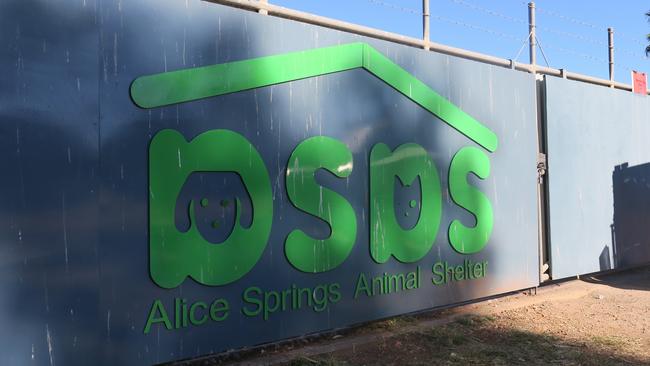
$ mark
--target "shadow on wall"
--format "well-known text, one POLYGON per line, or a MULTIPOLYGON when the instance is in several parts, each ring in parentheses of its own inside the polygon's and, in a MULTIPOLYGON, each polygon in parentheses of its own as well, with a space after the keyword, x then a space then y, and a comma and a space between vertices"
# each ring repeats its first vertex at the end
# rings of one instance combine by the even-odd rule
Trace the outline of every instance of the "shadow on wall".
MULTIPOLYGON (((650 163, 630 167, 627 162, 615 167, 612 175, 613 185, 613 194, 614 210, 612 230, 613 267, 619 269, 637 266, 650 263, 650 209, 650 163)), ((606 245, 600 257, 601 269, 610 269, 611 267, 602 267, 609 264, 609 249, 606 245)))

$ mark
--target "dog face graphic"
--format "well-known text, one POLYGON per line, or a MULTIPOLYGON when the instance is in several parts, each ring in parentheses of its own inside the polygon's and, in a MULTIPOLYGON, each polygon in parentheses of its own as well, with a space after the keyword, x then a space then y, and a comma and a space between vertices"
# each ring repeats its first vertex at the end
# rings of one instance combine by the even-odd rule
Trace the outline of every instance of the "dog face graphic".
POLYGON ((163 288, 173 288, 181 284, 187 276, 204 285, 217 286, 234 282, 250 271, 262 255, 270 234, 273 212, 272 196, 268 172, 256 148, 241 135, 229 130, 212 130, 201 134, 188 143, 178 131, 162 130, 152 140, 149 151, 150 159, 149 175, 150 183, 150 273, 153 280, 163 288), (224 187, 240 187, 219 192, 218 187, 208 173, 218 173, 216 179, 225 179, 224 187), (183 189, 185 185, 202 184, 205 190, 183 189), (186 220, 176 220, 178 211, 187 210, 186 220), (202 198, 191 194, 203 194, 202 198), (243 211, 248 212, 242 217, 243 211))

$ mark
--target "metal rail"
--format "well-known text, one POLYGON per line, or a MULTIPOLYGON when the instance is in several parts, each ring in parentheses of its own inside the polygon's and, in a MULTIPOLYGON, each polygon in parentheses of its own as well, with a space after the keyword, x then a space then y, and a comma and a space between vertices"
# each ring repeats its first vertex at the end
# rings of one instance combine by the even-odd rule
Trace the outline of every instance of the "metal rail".
POLYGON ((249 0, 203 0, 210 2, 269 15, 302 22, 392 42, 454 56, 489 64, 527 72, 550 75, 628 91, 632 91, 631 85, 611 80, 602 79, 560 69, 528 64, 453 47, 433 42, 388 32, 373 28, 290 9, 268 3, 267 1, 249 0))

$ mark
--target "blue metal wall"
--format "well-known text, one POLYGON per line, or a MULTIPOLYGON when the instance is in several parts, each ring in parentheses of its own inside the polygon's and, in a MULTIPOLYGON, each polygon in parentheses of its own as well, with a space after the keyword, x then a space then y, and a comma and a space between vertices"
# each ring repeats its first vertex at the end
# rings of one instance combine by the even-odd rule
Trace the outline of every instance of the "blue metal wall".
POLYGON ((0 321, 3 325, 0 335, 0 365, 55 364, 79 363, 100 354, 105 322, 99 313, 102 270, 99 265, 100 250, 98 236, 100 175, 99 164, 99 54, 97 5, 93 0, 84 4, 80 1, 1 1, 0 6, 0 207, 0 321))
MULTIPOLYGON (((172 1, 67 0, 63 1, 11 0, 0 3, 0 43, 7 52, 0 53, 0 162, 0 321, 0 363, 13 365, 54 364, 148 364, 202 355, 534 286, 538 284, 536 181, 536 121, 535 82, 531 75, 302 24, 240 11, 196 0, 172 1), (240 281, 221 287, 206 287, 188 279, 173 291, 160 288, 149 278, 148 237, 148 154, 151 137, 164 128, 176 129, 188 140, 207 130, 230 129, 247 137, 260 152, 272 178, 275 212, 270 241, 258 265, 240 281), (487 180, 468 177, 491 201, 496 223, 485 250, 465 257, 450 248, 445 230, 457 218, 469 227, 475 223, 472 215, 452 203, 447 190, 448 165, 457 149, 475 144, 364 70, 355 70, 151 110, 140 109, 130 100, 129 87, 135 78, 144 75, 358 41, 368 43, 495 132, 499 139, 499 150, 489 155, 492 172, 487 180), (443 188, 443 217, 432 251, 416 264, 404 264, 393 260, 381 265, 371 260, 368 248, 368 158, 371 147, 381 141, 392 148, 410 141, 424 146, 438 166, 443 188), (354 207, 359 225, 357 241, 350 257, 334 271, 316 275, 297 271, 285 260, 283 244, 288 232, 299 226, 314 235, 327 235, 325 224, 297 210, 287 199, 284 185, 285 165, 293 148, 305 138, 323 134, 343 141, 354 154, 354 174, 342 181, 325 174, 318 179, 347 198, 354 207), (241 314, 241 291, 252 285, 267 290, 282 290, 294 284, 307 288, 332 281, 341 283, 342 300, 319 313, 306 309, 275 314, 267 321, 241 314), (142 331, 155 298, 170 306, 176 297, 209 302, 217 298, 228 298, 232 309, 227 321, 170 331, 157 323, 147 335, 142 331), (360 272, 370 276, 414 270, 419 264, 423 280, 419 290, 353 300, 354 285, 360 272), (431 284, 431 264, 440 260, 459 265, 465 259, 489 262, 488 277, 441 286, 431 284)), ((191 192, 217 199, 232 183, 230 176, 204 177, 192 184, 191 192)), ((407 189, 397 195, 404 204, 418 195, 407 189)))
POLYGON ((650 161, 650 149, 647 142, 650 135, 650 99, 642 95, 557 78, 547 77, 545 81, 549 185, 550 251, 552 278, 557 279, 604 270, 627 267, 650 262, 649 246, 647 240, 650 234, 650 212, 643 202, 648 202, 647 186, 650 182, 647 169, 642 166, 650 161))

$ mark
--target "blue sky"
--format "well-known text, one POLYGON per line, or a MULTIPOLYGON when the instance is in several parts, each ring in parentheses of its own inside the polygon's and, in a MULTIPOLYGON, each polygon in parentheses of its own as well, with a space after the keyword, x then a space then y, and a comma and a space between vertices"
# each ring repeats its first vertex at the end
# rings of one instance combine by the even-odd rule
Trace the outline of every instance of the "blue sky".
MULTIPOLYGON (((607 27, 613 27, 615 34, 615 80, 631 84, 630 73, 632 69, 646 72, 650 71, 650 59, 645 56, 645 35, 650 33, 650 24, 644 15, 650 8, 650 2, 638 0, 600 1, 536 0, 537 35, 550 66, 607 79, 608 73, 607 27)), ((515 0, 490 1, 482 0, 430 0, 431 26, 431 41, 510 59, 516 57, 528 34, 527 2, 515 0)), ((419 38, 422 33, 421 0, 268 0, 274 4, 419 38)), ((528 63, 527 45, 516 60, 528 63)), ((538 49, 538 64, 546 65, 544 58, 538 49)))

